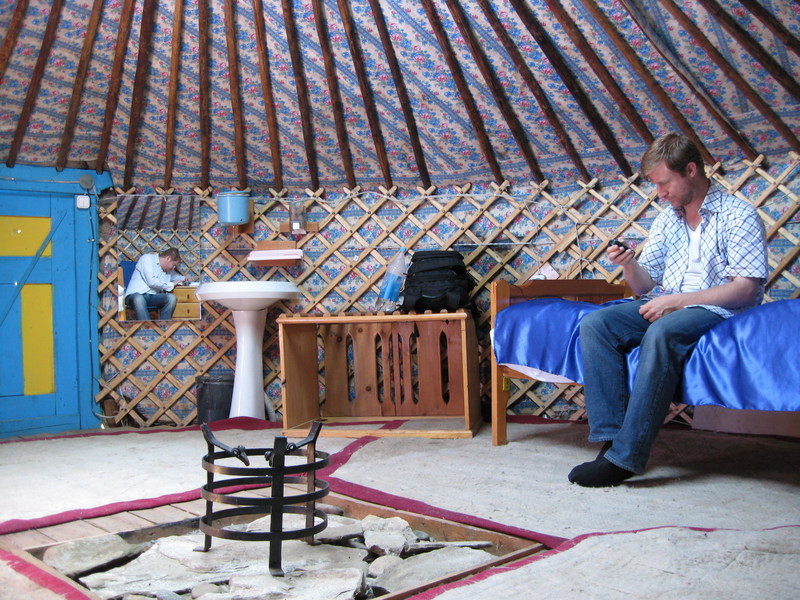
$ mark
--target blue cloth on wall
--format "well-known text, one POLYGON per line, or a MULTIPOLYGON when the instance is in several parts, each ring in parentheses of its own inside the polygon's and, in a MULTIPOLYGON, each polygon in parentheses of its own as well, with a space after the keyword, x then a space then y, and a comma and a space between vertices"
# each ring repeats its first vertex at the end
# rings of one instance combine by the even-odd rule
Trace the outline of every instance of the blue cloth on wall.
MULTIPOLYGON (((761 305, 734 316, 714 327, 701 338, 686 364, 682 386, 683 402, 693 405, 716 405, 730 408, 762 410, 800 410, 800 352, 797 347, 800 336, 800 300, 784 300, 761 305)), ((583 377, 578 327, 583 316, 601 307, 629 300, 618 300, 600 305, 552 298, 541 298, 512 305, 497 314, 493 339, 495 356, 498 363, 530 367, 582 383, 583 377)), ((638 360, 638 347, 627 356, 629 378, 632 382, 638 360)))

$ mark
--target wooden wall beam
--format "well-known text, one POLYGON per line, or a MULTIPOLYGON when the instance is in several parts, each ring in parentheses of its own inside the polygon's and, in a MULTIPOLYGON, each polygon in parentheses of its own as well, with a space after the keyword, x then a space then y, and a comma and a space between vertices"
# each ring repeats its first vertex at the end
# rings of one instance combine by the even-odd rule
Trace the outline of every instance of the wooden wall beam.
POLYGON ((16 164, 16 159, 32 114, 41 85, 60 19, 64 0, 54 0, 49 14, 38 56, 31 76, 26 95, 11 144, 7 161, 7 166, 12 167, 16 164))
POLYGON ((739 0, 739 3, 745 7, 771 31, 786 47, 800 57, 800 40, 796 37, 766 9, 756 0, 739 0))
POLYGON ((172 174, 174 164, 174 159, 178 94, 181 58, 180 52, 183 27, 183 18, 184 0, 175 0, 173 11, 172 42, 171 47, 170 69, 165 146, 164 188, 168 190, 171 186, 172 174))
POLYGON ((15 47, 20 33, 28 6, 30 0, 18 0, 17 4, 11 17, 2 46, 0 46, 0 81, 3 80, 13 48, 15 47))
POLYGON ((474 130, 480 147, 495 178, 495 182, 499 184, 503 182, 504 178, 490 141, 483 124, 483 120, 478 110, 467 84, 457 59, 450 44, 449 38, 441 22, 432 0, 421 0, 434 34, 440 46, 474 130))
POLYGON ((114 124, 114 118, 118 105, 124 67, 124 61, 131 28, 135 0, 124 0, 123 6, 118 27, 114 59, 109 79, 109 90, 104 113, 103 124, 95 169, 97 173, 103 173, 114 124))
POLYGON ((255 33, 259 62, 259 70, 263 97, 267 118, 267 123, 270 139, 270 145, 275 187, 279 191, 283 189, 283 180, 280 144, 272 81, 270 73, 263 5, 262 0, 252 0, 255 33))
POLYGON ((237 171, 239 189, 243 190, 247 188, 246 150, 244 132, 244 120, 241 105, 241 95, 239 81, 239 64, 234 5, 235 0, 225 0, 224 7, 224 12, 228 66, 230 101, 234 124, 234 152, 237 171))
POLYGON ((672 0, 659 0, 659 2, 692 37, 697 45, 701 47, 709 57, 720 69, 741 91, 749 101, 776 130, 796 152, 800 152, 800 142, 789 127, 783 122, 779 116, 760 96, 753 88, 709 41, 700 28, 696 25, 685 15, 680 7, 672 0))
POLYGON ((431 182, 424 153, 420 141, 419 134, 409 95, 389 32, 382 9, 378 0, 369 0, 371 10, 394 82, 398 97, 400 107, 403 113, 418 171, 422 185, 427 189, 431 186, 431 182))
POLYGON ((363 102, 371 132, 373 142, 384 181, 384 187, 389 188, 393 187, 391 172, 385 144, 371 86, 368 77, 356 28, 346 0, 337 0, 339 11, 348 42, 355 72, 358 80, 363 102))
POLYGON ((350 146, 346 127, 343 106, 331 43, 329 35, 322 0, 312 0, 313 9, 318 37, 322 53, 327 83, 333 114, 336 134, 342 160, 343 167, 348 186, 352 189, 357 185, 350 146))
POLYGON ((748 159, 754 160, 758 154, 755 150, 734 125, 721 111, 719 107, 708 95, 677 56, 664 42, 658 34, 653 24, 640 9, 634 0, 620 0, 621 4, 625 7, 628 13, 653 46, 672 68, 675 73, 691 91, 704 108, 738 147, 748 159))
POLYGON ((59 172, 65 167, 72 142, 86 77, 94 43, 103 11, 104 0, 94 0, 94 2, 85 34, 84 41, 76 72, 75 79, 62 135, 60 146, 56 160, 56 168, 59 172))
POLYGON ((744 49, 748 53, 758 61, 761 65, 796 101, 800 101, 800 86, 791 74, 787 73, 779 63, 737 22, 714 0, 699 0, 700 3, 744 49))
POLYGON ((137 62, 131 101, 131 109, 130 113, 124 173, 124 186, 127 190, 133 187, 132 181, 137 139, 143 113, 145 92, 148 73, 150 66, 150 52, 152 40, 153 26, 156 10, 156 0, 144 0, 141 23, 137 62))
POLYGON ((284 19, 284 24, 292 63, 303 137, 312 188, 316 191, 320 187, 318 170, 311 116, 311 111, 302 59, 302 50, 298 38, 291 0, 281 0, 284 19))
MULTIPOLYGON (((593 73, 599 78, 622 113, 632 125, 647 146, 654 141, 654 137, 633 104, 601 60, 577 25, 558 0, 544 0, 548 7, 564 29, 567 34, 573 42, 574 48, 578 50, 591 68, 593 73)), ((623 52, 630 62, 629 53, 623 52)), ((593 14, 599 11, 604 18, 602 11, 594 10, 593 14)), ((593 3, 584 1, 584 5, 593 3)))
POLYGON ((210 186, 210 160, 211 138, 210 109, 210 98, 211 82, 208 63, 209 59, 209 39, 210 17, 208 5, 208 0, 198 0, 198 63, 199 117, 199 124, 201 149, 200 186, 202 190, 208 190, 210 186))
MULTIPOLYGON (((606 15, 598 6, 594 0, 581 0, 584 6, 594 18, 650 91, 660 103, 670 118, 677 124, 679 129, 697 146, 706 163, 715 164, 715 159, 695 131, 684 115, 675 105, 669 96, 655 79, 650 71, 614 26, 606 15)), ((553 14, 561 15, 572 23, 572 27, 577 28, 575 24, 569 17, 563 9, 559 7, 553 14)), ((652 135, 646 141, 649 146, 653 140, 652 135)), ((548 5, 555 4, 554 0, 546 0, 548 5)), ((576 44, 583 52, 583 47, 576 44)), ((626 98, 626 102, 632 107, 626 98)))
POLYGON ((616 140, 612 131, 592 102, 577 83, 577 79, 549 37, 528 6, 521 0, 510 0, 510 3, 561 79, 563 83, 578 104, 602 142, 613 157, 625 176, 631 176, 633 172, 632 168, 616 140))
POLYGON ((504 118, 529 168, 534 179, 540 183, 544 181, 545 177, 539 166, 526 134, 517 116, 475 35, 459 2, 452 0, 445 1, 462 37, 465 41, 480 72, 504 118))
POLYGON ((535 98, 544 116, 556 135, 562 147, 570 158, 582 177, 588 182, 591 178, 589 172, 579 155, 566 130, 553 107, 518 48, 492 8, 488 0, 478 0, 479 5, 499 40, 512 60, 522 78, 535 98))

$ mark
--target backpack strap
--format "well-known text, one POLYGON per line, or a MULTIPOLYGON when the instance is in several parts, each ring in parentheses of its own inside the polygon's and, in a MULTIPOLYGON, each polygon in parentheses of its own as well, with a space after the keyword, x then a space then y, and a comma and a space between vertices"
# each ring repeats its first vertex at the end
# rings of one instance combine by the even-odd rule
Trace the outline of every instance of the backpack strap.
POLYGON ((418 290, 413 291, 406 289, 404 292, 403 302, 400 308, 401 311, 407 312, 415 310, 416 302, 422 297, 418 290))
POLYGON ((452 288, 447 291, 446 296, 446 303, 449 310, 455 310, 459 308, 461 303, 461 290, 452 288))

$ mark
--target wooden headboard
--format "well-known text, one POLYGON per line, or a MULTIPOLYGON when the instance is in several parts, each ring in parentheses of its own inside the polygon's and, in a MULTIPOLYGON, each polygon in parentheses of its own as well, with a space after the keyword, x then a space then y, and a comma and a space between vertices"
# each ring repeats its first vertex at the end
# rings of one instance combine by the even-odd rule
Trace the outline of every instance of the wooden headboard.
MULTIPOLYGON (((517 285, 512 284, 504 280, 493 281, 490 288, 491 296, 491 325, 494 329, 496 316, 499 311, 513 304, 536 298, 553 297, 596 303, 601 303, 630 296, 631 290, 623 283, 613 283, 597 279, 579 279, 575 280, 533 280, 517 285)), ((504 377, 525 378, 521 373, 497 364, 492 351, 492 431, 493 445, 502 445, 507 443, 506 425, 507 417, 508 390, 504 388, 504 377)))

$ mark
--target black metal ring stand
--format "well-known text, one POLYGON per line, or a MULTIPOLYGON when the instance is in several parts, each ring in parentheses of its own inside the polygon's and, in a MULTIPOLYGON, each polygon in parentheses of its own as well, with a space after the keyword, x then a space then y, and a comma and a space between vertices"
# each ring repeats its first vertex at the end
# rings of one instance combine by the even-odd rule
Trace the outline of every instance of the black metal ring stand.
POLYGON ((315 507, 315 502, 329 493, 328 482, 316 479, 316 472, 330 463, 329 453, 317 451, 315 447, 321 424, 315 421, 308 437, 298 444, 287 444, 287 439, 281 435, 275 438, 273 448, 232 448, 218 441, 204 423, 201 428, 208 444, 208 453, 203 457, 202 465, 207 474, 207 484, 201 487, 201 497, 206 500, 206 515, 200 518, 200 530, 206 535, 202 551, 209 551, 212 537, 246 541, 269 541, 269 569, 272 576, 284 576, 281 563, 281 545, 283 540, 310 538, 327 528, 327 514, 315 507), (214 526, 214 521, 244 515, 267 515, 271 516, 269 531, 243 531, 214 526), (265 456, 269 467, 229 466, 215 464, 218 459, 234 457, 249 465, 249 456, 265 456), (283 513, 301 514, 306 516, 306 528, 283 531, 283 513), (267 498, 239 495, 243 490, 271 486, 271 497, 267 498), (306 484, 306 493, 285 496, 285 484, 306 484), (306 463, 286 466, 285 456, 305 456, 306 463), (236 507, 213 511, 213 503, 236 507), (215 481, 215 474, 238 476, 215 481), (214 451, 215 446, 223 450, 214 451))

